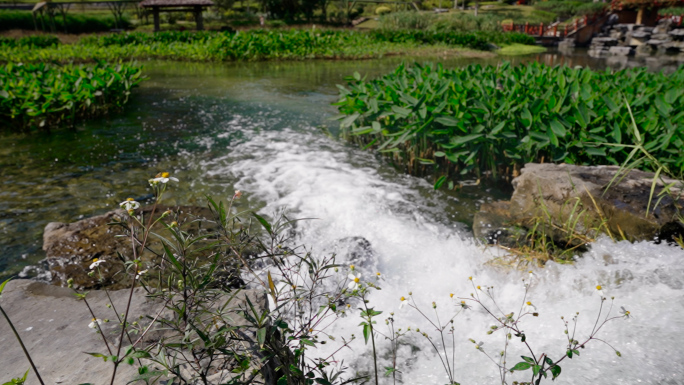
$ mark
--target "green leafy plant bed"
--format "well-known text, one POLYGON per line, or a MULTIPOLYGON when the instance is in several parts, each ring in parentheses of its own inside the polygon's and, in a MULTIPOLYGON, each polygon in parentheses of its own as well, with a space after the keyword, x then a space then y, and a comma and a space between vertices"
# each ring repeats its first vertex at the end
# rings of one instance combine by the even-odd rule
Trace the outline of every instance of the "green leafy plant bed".
POLYGON ((81 66, 67 65, 63 66, 44 64, 9 64, 0 66, 0 127, 22 130, 41 129, 48 129, 64 125, 73 125, 77 120, 105 114, 113 109, 120 108, 127 102, 132 89, 138 85, 141 80, 141 67, 127 64, 109 65, 101 63, 91 66, 81 66))
POLYGON ((233 34, 229 33, 209 32, 198 33, 190 32, 138 33, 120 34, 83 38, 79 44, 64 45, 27 50, 21 47, 8 44, 0 47, 0 62, 35 62, 56 61, 63 62, 104 60, 109 61, 134 58, 141 59, 153 58, 160 59, 203 61, 220 61, 243 60, 247 61, 276 60, 334 59, 343 58, 351 59, 374 58, 389 54, 410 52, 435 46, 449 48, 463 47, 480 50, 490 50, 490 42, 501 43, 527 43, 531 38, 518 34, 409 31, 379 31, 363 32, 340 30, 312 30, 255 30, 233 34))
POLYGON ((678 175, 684 173, 684 67, 669 75, 649 72, 643 68, 618 71, 594 71, 586 68, 552 67, 537 63, 515 66, 505 63, 496 67, 475 65, 454 69, 445 69, 440 65, 401 65, 394 72, 375 80, 365 80, 358 74, 348 78, 347 87, 339 86, 340 98, 336 104, 339 108, 342 134, 352 141, 385 154, 397 165, 416 175, 434 175, 436 188, 464 174, 499 176, 515 174, 522 165, 529 162, 562 162, 574 164, 624 164, 630 161, 630 143, 643 143, 654 158, 639 166, 650 169, 657 160, 678 175), (632 107, 635 122, 642 133, 639 139, 635 136, 628 108, 632 107))

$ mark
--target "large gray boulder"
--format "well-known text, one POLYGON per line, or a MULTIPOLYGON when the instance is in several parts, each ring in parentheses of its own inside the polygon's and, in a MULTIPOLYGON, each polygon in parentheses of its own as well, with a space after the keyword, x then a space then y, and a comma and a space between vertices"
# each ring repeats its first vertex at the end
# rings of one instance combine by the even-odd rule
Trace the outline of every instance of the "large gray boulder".
MULTIPOLYGON (((684 224, 680 221, 679 210, 684 209, 684 198, 665 194, 658 200, 664 186, 663 181, 657 182, 650 208, 648 204, 654 173, 632 170, 617 183, 610 184, 620 169, 615 166, 579 166, 564 164, 531 164, 525 165, 518 177, 513 180, 514 191, 510 202, 484 205, 475 217, 473 229, 476 237, 489 241, 496 232, 519 239, 519 228, 527 226, 539 218, 544 218, 547 232, 556 240, 561 240, 568 235, 559 229, 571 221, 577 230, 595 236, 596 230, 609 233, 617 239, 624 237, 630 240, 663 240, 672 241, 672 237, 684 233, 684 224)), ((675 183, 672 192, 676 194, 684 189, 684 183, 663 177, 665 185, 675 183)))

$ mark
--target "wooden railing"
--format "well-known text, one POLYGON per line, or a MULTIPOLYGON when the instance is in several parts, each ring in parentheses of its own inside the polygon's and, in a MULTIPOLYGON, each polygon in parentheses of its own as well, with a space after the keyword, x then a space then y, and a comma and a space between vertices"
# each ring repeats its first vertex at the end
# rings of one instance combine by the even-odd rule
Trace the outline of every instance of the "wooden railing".
POLYGON ((527 23, 523 24, 502 24, 502 28, 504 32, 518 32, 538 37, 551 37, 564 38, 574 33, 585 26, 591 25, 606 15, 605 11, 590 15, 586 15, 576 19, 572 22, 561 27, 558 22, 546 26, 544 23, 538 24, 531 24, 527 23))

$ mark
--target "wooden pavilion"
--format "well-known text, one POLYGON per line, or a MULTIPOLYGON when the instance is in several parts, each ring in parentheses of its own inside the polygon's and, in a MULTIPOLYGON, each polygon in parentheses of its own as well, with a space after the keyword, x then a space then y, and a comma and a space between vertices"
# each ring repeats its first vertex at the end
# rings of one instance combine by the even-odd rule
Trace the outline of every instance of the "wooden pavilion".
POLYGON ((160 30, 160 12, 193 12, 196 24, 196 30, 204 30, 202 14, 203 10, 215 4, 210 0, 145 0, 140 3, 140 7, 148 10, 151 9, 153 16, 155 32, 160 30))
POLYGON ((612 0, 611 5, 613 12, 617 14, 619 18, 619 23, 629 23, 640 24, 648 26, 653 26, 657 23, 658 17, 658 9, 677 6, 679 7, 684 6, 684 0, 612 0))

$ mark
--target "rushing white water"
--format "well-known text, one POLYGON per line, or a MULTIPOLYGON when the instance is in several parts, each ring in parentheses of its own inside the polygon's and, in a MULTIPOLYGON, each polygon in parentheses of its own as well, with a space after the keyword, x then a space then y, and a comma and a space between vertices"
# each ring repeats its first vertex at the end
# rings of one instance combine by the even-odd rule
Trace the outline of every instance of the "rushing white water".
MULTIPOLYGON (((522 280, 529 274, 485 264, 496 254, 476 244, 447 211, 454 198, 432 190, 427 181, 402 175, 385 167, 367 152, 351 149, 307 127, 293 127, 275 131, 257 131, 252 138, 231 150, 230 154, 203 164, 206 173, 212 176, 230 174, 237 179, 236 187, 246 191, 254 199, 266 203, 261 213, 272 214, 283 207, 294 217, 318 217, 298 225, 299 241, 320 254, 331 253, 343 238, 361 236, 369 241, 378 260, 374 265, 362 271, 364 279, 372 279, 377 268, 385 279, 379 283, 383 290, 372 293, 370 305, 383 312, 377 324, 385 332, 384 318, 394 311, 396 327, 418 327, 436 337, 435 332, 415 310, 408 307, 399 310, 400 297, 412 292, 418 306, 432 318, 431 302, 435 300, 441 320, 448 319, 457 309, 449 296, 466 297, 475 291, 468 277, 473 275, 475 285, 493 286, 499 306, 507 313, 519 311, 524 291, 522 280)), ((633 317, 609 322, 597 336, 622 352, 622 358, 600 341, 591 341, 580 356, 562 363, 563 372, 556 382, 578 384, 684 384, 684 339, 682 323, 684 316, 684 252, 678 248, 644 242, 633 244, 602 239, 572 265, 547 264, 544 269, 535 269, 528 298, 538 309, 540 316, 524 318, 523 327, 529 343, 537 354, 545 353, 555 359, 564 353, 567 342, 560 317, 570 318, 580 312, 576 338, 583 342, 593 328, 601 299, 595 287, 600 283, 608 297, 616 296, 612 315, 619 315, 620 306, 627 308, 633 317)), ((485 355, 475 349, 469 338, 485 342, 484 350, 495 358, 504 346, 502 333, 485 334, 492 322, 481 310, 474 308, 458 316, 455 321, 456 381, 465 384, 491 384, 500 381, 497 368, 485 355)), ((412 332, 399 352, 399 368, 404 384, 446 384, 448 380, 439 359, 424 339, 412 332)), ((371 371, 370 348, 360 338, 336 356, 358 371, 371 371)), ((361 335, 358 313, 337 321, 327 332, 337 336, 361 335)), ((509 351, 509 367, 518 362, 521 354, 529 355, 515 337, 509 351)), ((387 342, 380 338, 381 368, 388 365, 387 342)), ((257 121, 240 117, 240 125, 258 126, 257 121)), ((507 380, 527 381, 530 377, 515 374, 507 380)), ((327 344, 320 354, 329 353, 333 346, 327 344)))

